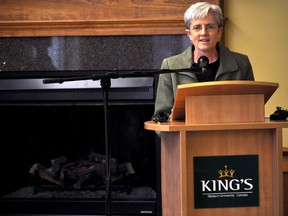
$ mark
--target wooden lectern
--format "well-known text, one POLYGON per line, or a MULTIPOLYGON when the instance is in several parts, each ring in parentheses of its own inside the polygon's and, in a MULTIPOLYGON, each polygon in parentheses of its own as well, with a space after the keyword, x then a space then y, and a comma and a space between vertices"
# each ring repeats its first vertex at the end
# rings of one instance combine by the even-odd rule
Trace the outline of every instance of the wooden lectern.
POLYGON ((264 105, 279 86, 275 83, 248 81, 217 81, 192 84, 179 85, 170 122, 162 123, 156 123, 151 121, 145 122, 144 127, 148 130, 161 131, 161 160, 162 216, 221 216, 225 215, 238 216, 283 216, 282 155, 282 129, 288 127, 288 121, 272 121, 264 117, 265 113, 264 105))

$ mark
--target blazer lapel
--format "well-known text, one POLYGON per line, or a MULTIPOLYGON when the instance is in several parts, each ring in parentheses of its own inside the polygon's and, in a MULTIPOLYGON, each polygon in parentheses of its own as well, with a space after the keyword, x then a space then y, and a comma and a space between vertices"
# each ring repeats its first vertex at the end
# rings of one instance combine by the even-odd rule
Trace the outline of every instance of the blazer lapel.
POLYGON ((233 56, 228 53, 230 52, 227 48, 220 45, 220 54, 221 52, 220 65, 217 73, 217 77, 218 76, 224 73, 234 72, 238 70, 239 69, 237 63, 233 57, 233 56))
MULTIPOLYGON (((176 70, 177 69, 182 69, 180 68, 186 69, 191 67, 192 63, 192 52, 191 45, 190 47, 186 49, 183 53, 179 55, 179 58, 177 58, 174 64, 176 70)), ((197 80, 195 73, 191 72, 177 72, 180 74, 186 76, 192 77, 192 78, 197 80)))

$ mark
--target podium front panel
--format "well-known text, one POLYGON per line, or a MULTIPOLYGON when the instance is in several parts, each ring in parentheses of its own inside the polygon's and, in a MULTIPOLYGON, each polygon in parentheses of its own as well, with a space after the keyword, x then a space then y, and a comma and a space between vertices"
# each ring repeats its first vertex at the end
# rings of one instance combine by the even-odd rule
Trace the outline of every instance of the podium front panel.
MULTIPOLYGON (((279 179, 279 174, 277 169, 274 169, 273 163, 277 160, 276 155, 273 154, 275 146, 275 136, 276 130, 232 130, 230 131, 215 131, 193 132, 187 132, 186 160, 187 188, 187 215, 200 216, 206 216, 235 215, 252 216, 257 215, 266 216, 279 215, 279 209, 277 208, 279 199, 278 198, 279 194, 274 194, 279 179), (235 207, 228 207, 226 202, 233 200, 236 202, 236 197, 240 193, 234 192, 235 197, 227 197, 224 199, 219 198, 224 202, 222 207, 219 207, 195 208, 194 171, 197 167, 194 166, 193 161, 193 157, 200 157, 227 156, 235 157, 240 156, 252 156, 256 155, 258 158, 258 170, 259 176, 258 180, 259 200, 259 206, 240 206, 238 208, 235 202, 235 207)), ((230 164, 219 164, 219 169, 214 170, 215 172, 215 177, 220 174, 217 172, 230 164)), ((234 170, 234 179, 237 179, 237 171, 245 172, 245 170, 236 170, 232 167, 228 168, 234 170)), ((212 196, 215 202, 218 199, 212 196)))
POLYGON ((264 122, 265 109, 264 108, 264 95, 260 94, 250 94, 246 95, 219 95, 197 96, 187 96, 185 100, 185 121, 187 124, 224 123, 257 122, 264 122))

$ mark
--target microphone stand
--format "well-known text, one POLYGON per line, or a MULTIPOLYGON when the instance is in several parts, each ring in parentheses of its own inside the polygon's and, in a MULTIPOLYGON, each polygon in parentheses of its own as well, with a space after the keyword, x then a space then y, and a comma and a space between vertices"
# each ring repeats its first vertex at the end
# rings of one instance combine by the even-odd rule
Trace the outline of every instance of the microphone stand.
MULTIPOLYGON (((105 135, 105 140, 106 162, 106 193, 105 214, 107 216, 112 216, 111 207, 111 174, 110 170, 111 154, 110 142, 109 138, 110 126, 110 120, 108 107, 109 95, 109 91, 111 87, 111 79, 133 77, 152 77, 158 74, 170 73, 185 72, 189 72, 197 74, 198 73, 203 73, 204 67, 201 67, 197 64, 193 64, 190 68, 170 70, 171 69, 151 70, 119 70, 107 71, 103 75, 103 71, 98 71, 98 74, 88 75, 89 76, 72 77, 58 78, 44 79, 43 82, 44 84, 55 83, 62 83, 68 81, 91 80, 100 80, 100 83, 102 92, 104 111, 105 135)), ((97 71, 94 72, 97 73, 97 71)))

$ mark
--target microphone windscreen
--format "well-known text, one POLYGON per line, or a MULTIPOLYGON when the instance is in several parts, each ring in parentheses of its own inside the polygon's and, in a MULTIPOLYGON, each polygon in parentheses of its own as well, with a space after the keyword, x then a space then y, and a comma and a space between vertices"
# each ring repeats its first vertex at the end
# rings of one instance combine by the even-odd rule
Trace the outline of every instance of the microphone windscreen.
POLYGON ((198 64, 201 69, 202 73, 203 73, 207 72, 207 68, 209 63, 209 59, 205 56, 201 56, 198 60, 197 64, 198 62, 198 64))
POLYGON ((206 67, 207 67, 209 63, 209 59, 205 56, 201 56, 198 60, 197 64, 198 62, 198 64, 201 68, 206 67))

